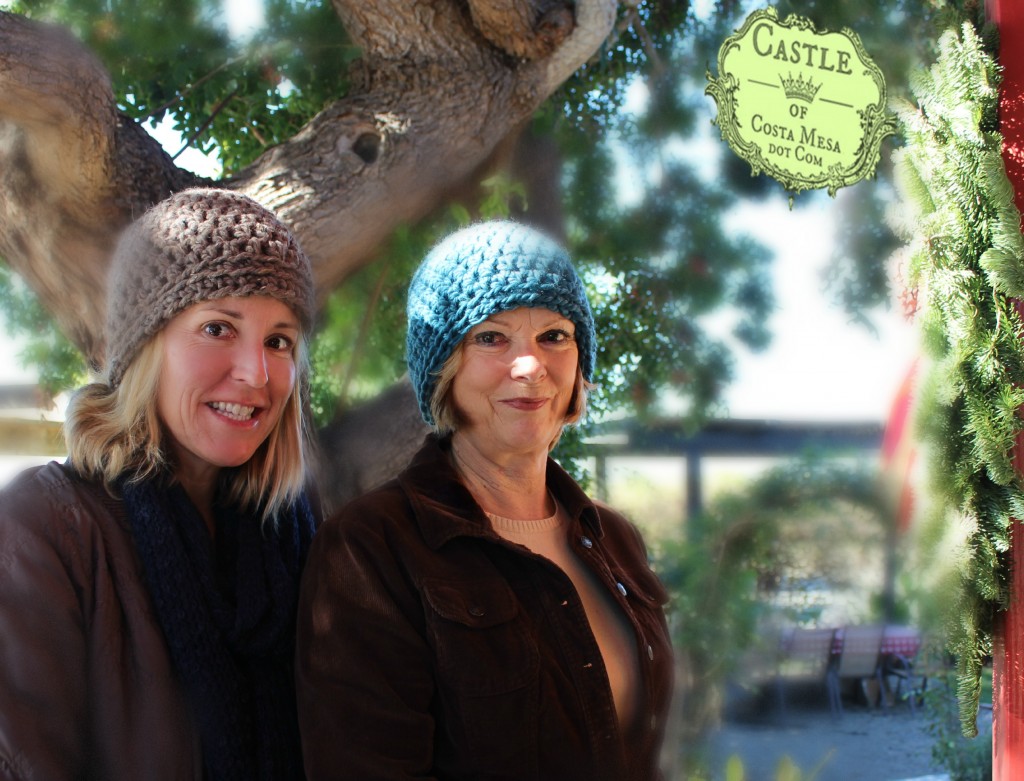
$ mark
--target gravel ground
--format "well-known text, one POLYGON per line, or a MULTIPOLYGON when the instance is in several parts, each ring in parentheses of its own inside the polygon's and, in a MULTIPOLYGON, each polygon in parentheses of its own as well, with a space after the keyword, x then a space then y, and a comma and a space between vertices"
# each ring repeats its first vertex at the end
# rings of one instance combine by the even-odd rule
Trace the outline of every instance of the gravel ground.
POLYGON ((737 755, 743 761, 747 781, 775 781, 779 761, 788 756, 800 770, 802 779, 818 781, 901 781, 908 780, 948 781, 948 775, 931 758, 932 737, 927 731, 928 718, 919 710, 914 716, 905 705, 884 711, 863 705, 846 706, 842 718, 833 718, 826 703, 795 703, 788 706, 784 715, 773 713, 731 718, 708 742, 716 780, 724 778, 724 766, 728 756, 737 755))

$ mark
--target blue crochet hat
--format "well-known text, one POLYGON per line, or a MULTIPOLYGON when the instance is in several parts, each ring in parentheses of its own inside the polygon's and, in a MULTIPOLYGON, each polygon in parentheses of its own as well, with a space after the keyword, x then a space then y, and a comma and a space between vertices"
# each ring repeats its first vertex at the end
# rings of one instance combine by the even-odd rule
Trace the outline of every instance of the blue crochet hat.
POLYGON ((423 418, 429 424, 433 423, 430 404, 439 373, 444 363, 471 328, 493 314, 521 307, 547 308, 571 320, 576 326, 575 336, 583 377, 591 381, 595 363, 596 342, 593 316, 582 283, 565 250, 549 237, 532 228, 510 221, 493 221, 476 224, 451 234, 430 251, 411 280, 408 297, 407 360, 411 379, 423 418))

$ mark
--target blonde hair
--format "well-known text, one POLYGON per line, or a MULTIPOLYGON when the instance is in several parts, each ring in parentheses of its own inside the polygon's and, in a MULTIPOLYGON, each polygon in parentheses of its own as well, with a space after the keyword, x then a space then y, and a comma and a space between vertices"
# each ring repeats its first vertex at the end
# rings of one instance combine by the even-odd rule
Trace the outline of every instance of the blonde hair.
MULTIPOLYGON (((94 382, 79 389, 69 402, 64 425, 64 434, 70 461, 81 473, 104 482, 109 489, 122 477, 139 482, 167 468, 173 469, 164 441, 164 430, 156 410, 156 400, 163 354, 163 334, 161 330, 145 343, 125 370, 119 384, 113 388, 105 382, 94 382)), ((264 520, 272 517, 299 494, 306 480, 312 445, 302 399, 308 371, 308 359, 304 339, 300 337, 296 346, 296 384, 277 424, 246 464, 224 471, 224 487, 227 497, 239 507, 259 509, 264 520)))
MULTIPOLYGON (((436 376, 436 383, 430 401, 430 410, 435 432, 442 436, 454 433, 462 422, 461 414, 454 402, 452 387, 456 376, 462 365, 464 346, 464 342, 460 342, 443 364, 436 376)), ((564 421, 564 425, 575 425, 585 417, 587 405, 587 394, 596 386, 584 379, 581 365, 577 362, 575 382, 564 421)), ((549 451, 555 447, 561 435, 561 431, 549 445, 549 451)))

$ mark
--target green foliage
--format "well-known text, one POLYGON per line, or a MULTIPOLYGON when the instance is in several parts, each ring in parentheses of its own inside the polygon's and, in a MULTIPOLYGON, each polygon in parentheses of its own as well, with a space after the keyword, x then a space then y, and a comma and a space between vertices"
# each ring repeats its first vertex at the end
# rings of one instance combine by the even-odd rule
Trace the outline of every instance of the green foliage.
POLYGON ((404 371, 404 301, 415 258, 420 257, 429 245, 428 239, 419 232, 402 228, 381 251, 379 261, 360 270, 330 296, 320 316, 320 323, 311 354, 313 370, 312 406, 317 424, 327 423, 337 411, 339 404, 343 407, 371 397, 401 376, 404 371))
MULTIPOLYGON (((694 421, 710 414, 731 374, 730 348, 704 330, 701 317, 722 307, 733 306, 739 318, 733 337, 748 349, 763 349, 769 339, 765 324, 774 303, 769 276, 769 253, 745 235, 725 233, 720 218, 736 199, 715 176, 698 169, 699 161, 680 153, 694 139, 703 96, 692 76, 703 72, 689 38, 706 39, 703 29, 687 16, 684 26, 657 51, 657 61, 643 63, 634 75, 611 88, 618 96, 633 90, 629 108, 601 117, 601 133, 595 133, 596 118, 570 122, 561 117, 550 124, 566 161, 563 184, 571 252, 588 277, 597 300, 602 387, 593 404, 598 417, 611 410, 632 409, 641 415, 660 411, 665 389, 681 389, 694 421)), ((543 130, 548 117, 542 115, 537 124, 543 130)))
POLYGON ((24 364, 36 367, 39 375, 39 386, 53 397, 62 391, 81 384, 87 376, 87 368, 81 354, 57 328, 54 320, 39 304, 38 300, 19 277, 14 274, 6 265, 0 263, 0 309, 11 336, 26 338, 26 345, 18 356, 24 364))
POLYGON ((961 729, 954 683, 948 673, 942 673, 930 678, 924 696, 928 721, 927 730, 934 739, 931 752, 933 760, 948 771, 950 781, 991 781, 993 766, 992 739, 990 728, 980 732, 975 728, 975 737, 965 737, 961 729))
POLYGON ((405 305, 408 285, 417 265, 435 243, 448 233, 470 223, 473 219, 508 217, 513 202, 521 202, 524 196, 522 188, 503 175, 494 175, 481 184, 481 197, 474 214, 460 204, 452 204, 435 219, 416 227, 403 226, 377 251, 378 259, 349 278, 343 286, 333 292, 321 314, 311 354, 313 368, 312 407, 317 424, 327 423, 337 411, 373 397, 400 378, 405 373, 405 305))
MULTIPOLYGON (((820 767, 811 771, 805 776, 789 756, 785 756, 780 759, 775 772, 774 781, 814 781, 820 771, 820 767)), ((723 781, 748 781, 748 777, 742 761, 738 756, 734 755, 727 759, 725 767, 725 773, 723 781)))
POLYGON ((1017 412, 1024 401, 1024 344, 1021 339, 1022 320, 1013 300, 1024 295, 1024 279, 1019 270, 1024 257, 1019 218, 1001 157, 1001 137, 997 130, 999 72, 971 23, 941 35, 935 65, 912 80, 918 106, 903 104, 898 111, 908 140, 895 159, 906 210, 895 223, 908 243, 905 276, 920 305, 918 317, 933 364, 921 390, 920 432, 932 451, 929 479, 948 517, 956 517, 970 525, 961 575, 961 589, 950 618, 951 645, 959 661, 962 728, 967 735, 974 734, 983 660, 990 654, 995 613, 1006 607, 1008 596, 1010 526, 1021 510, 1020 486, 1012 461, 1012 446, 1024 426, 1017 412))
POLYGON ((874 333, 875 329, 868 313, 878 308, 891 306, 892 293, 889 288, 888 272, 884 264, 877 262, 878 258, 890 257, 900 243, 885 223, 885 213, 892 201, 891 188, 877 184, 870 188, 856 186, 838 195, 842 209, 837 231, 836 247, 825 273, 826 288, 837 306, 850 314, 852 320, 874 333))
MULTIPOLYGON (((777 764, 773 781, 814 781, 820 774, 831 755, 827 755, 819 764, 805 775, 789 756, 783 756, 777 764)), ((724 770, 724 777, 722 781, 750 781, 740 756, 733 755, 728 758, 724 770)), ((698 781, 692 777, 686 781, 698 781)), ((705 777, 701 776, 700 781, 705 777)))
MULTIPOLYGON (((542 112, 549 123, 559 116, 574 125, 583 126, 592 137, 603 135, 602 130, 617 121, 631 83, 637 74, 661 70, 664 66, 664 59, 673 57, 684 44, 692 18, 691 3, 687 0, 643 0, 632 7, 622 2, 619 7, 615 35, 581 68, 562 86, 554 98, 542 112)), ((672 119, 667 112, 657 112, 667 122, 672 119)), ((734 2, 723 2, 722 7, 731 7, 734 2)))
POLYGON ((349 43, 330 3, 301 0, 265 0, 265 22, 249 40, 235 40, 229 35, 222 4, 213 0, 153 0, 146 2, 95 0, 19 0, 15 9, 29 16, 69 26, 107 66, 120 109, 137 121, 157 123, 169 115, 176 130, 196 149, 219 156, 225 175, 238 171, 269 147, 293 136, 315 113, 347 92, 346 69, 359 51, 349 43))

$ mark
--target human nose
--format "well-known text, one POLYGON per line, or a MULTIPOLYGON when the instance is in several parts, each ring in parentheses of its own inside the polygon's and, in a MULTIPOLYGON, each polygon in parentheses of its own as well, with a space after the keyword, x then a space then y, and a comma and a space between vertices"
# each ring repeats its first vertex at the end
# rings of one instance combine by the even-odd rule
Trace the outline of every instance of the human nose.
POLYGON ((530 347, 524 347, 516 350, 513 356, 511 372, 513 379, 529 382, 536 382, 546 376, 546 369, 537 350, 530 347))
POLYGON ((259 344, 240 344, 236 352, 233 368, 233 378, 256 388, 261 388, 267 384, 269 379, 266 350, 261 341, 259 344))

